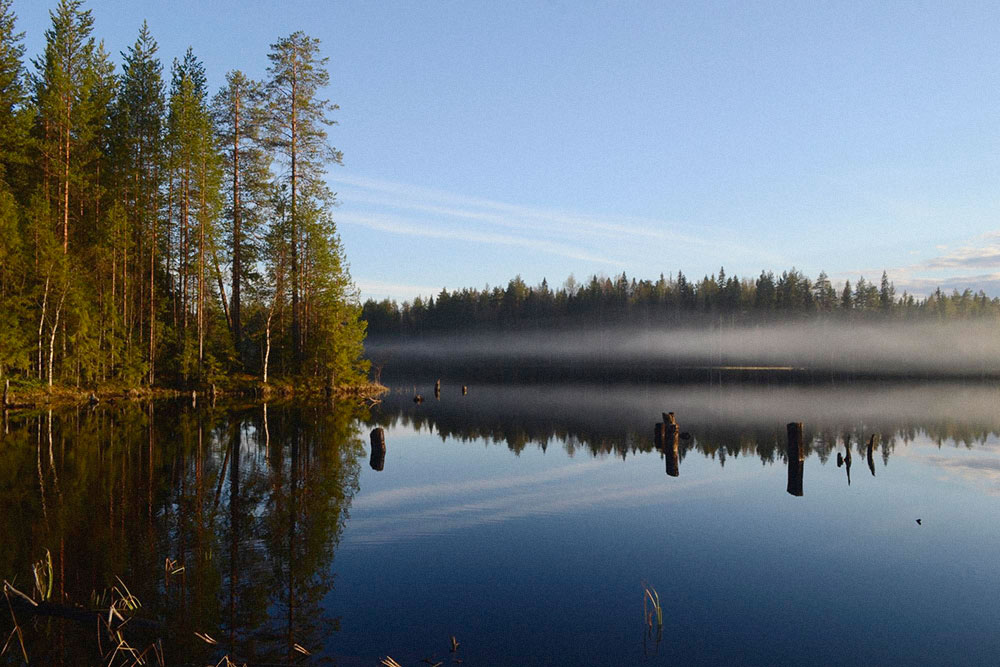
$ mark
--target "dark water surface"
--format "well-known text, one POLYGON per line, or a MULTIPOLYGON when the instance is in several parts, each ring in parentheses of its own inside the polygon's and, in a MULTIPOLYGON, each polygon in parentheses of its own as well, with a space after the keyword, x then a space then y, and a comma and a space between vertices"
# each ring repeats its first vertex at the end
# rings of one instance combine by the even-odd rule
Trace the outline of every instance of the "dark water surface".
MULTIPOLYGON (((0 444, 0 576, 28 593, 33 590, 32 564, 52 553, 54 603, 100 608, 104 591, 123 584, 143 604, 137 615, 152 625, 128 638, 136 647, 162 636, 166 664, 216 664, 225 654, 240 663, 374 665, 387 654, 406 666, 460 660, 466 665, 775 664, 992 664, 1000 653, 1000 389, 988 384, 711 385, 473 385, 465 397, 457 385, 446 382, 437 400, 432 385, 399 387, 371 411, 319 405, 198 406, 164 402, 9 415, 0 444), (654 447, 654 423, 673 410, 684 434, 675 452, 654 447), (648 630, 643 613, 643 581, 659 592, 664 628, 648 630), (804 462, 787 461, 786 424, 805 422, 804 462), (385 461, 371 460, 368 433, 375 425, 386 429, 385 461), (850 450, 852 465, 838 466, 838 456, 850 450), (869 458, 870 435, 881 437, 869 458)), ((20 617, 27 651, 36 664, 101 664, 111 649, 87 621, 20 617)), ((21 663, 16 639, 0 664, 21 663)), ((11 625, 6 606, 0 612, 4 642, 11 625)))

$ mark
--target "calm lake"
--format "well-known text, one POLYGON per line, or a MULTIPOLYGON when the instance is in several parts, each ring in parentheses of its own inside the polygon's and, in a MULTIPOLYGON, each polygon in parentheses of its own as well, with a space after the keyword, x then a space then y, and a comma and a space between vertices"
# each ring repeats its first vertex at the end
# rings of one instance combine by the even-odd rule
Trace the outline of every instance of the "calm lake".
MULTIPOLYGON (((238 663, 374 665, 387 655, 404 665, 568 665, 989 664, 1000 654, 1000 387, 993 384, 595 384, 469 385, 445 380, 438 399, 431 383, 399 385, 370 411, 340 405, 136 403, 7 415, 0 441, 0 576, 30 595, 36 588, 31 566, 52 554, 52 603, 106 609, 111 589, 126 587, 141 605, 129 644, 140 649, 161 637, 166 664, 216 664, 226 655, 238 663), (680 432, 677 450, 654 446, 654 425, 665 411, 675 412, 680 432), (788 458, 786 423, 804 422, 803 461, 788 458), (662 607, 662 628, 644 612, 644 585, 657 591, 662 607), (369 432, 384 427, 387 449, 384 459, 371 455, 369 432)), ((17 615, 32 664, 99 664, 115 648, 99 638, 96 619, 17 615)), ((2 600, 0 642, 12 631, 10 612, 2 600)), ((24 661, 15 637, 0 664, 24 661)))

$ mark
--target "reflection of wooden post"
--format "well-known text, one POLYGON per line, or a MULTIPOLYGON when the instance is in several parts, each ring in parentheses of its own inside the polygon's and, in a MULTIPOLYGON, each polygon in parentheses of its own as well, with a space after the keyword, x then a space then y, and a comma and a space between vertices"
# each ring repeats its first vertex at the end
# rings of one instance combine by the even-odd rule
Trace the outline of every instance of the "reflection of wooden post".
POLYGON ((370 465, 373 470, 380 471, 384 470, 384 464, 386 449, 384 429, 379 426, 371 431, 370 437, 371 443, 370 465))
POLYGON ((9 379, 6 379, 4 388, 3 392, 2 407, 7 407, 10 403, 10 383, 9 379))
POLYGON ((872 475, 875 476, 875 468, 873 456, 873 450, 879 445, 880 437, 877 433, 871 435, 867 449, 867 462, 872 475))
POLYGON ((435 398, 438 399, 440 398, 441 388, 441 381, 442 380, 438 379, 435 384, 434 390, 435 398))
POLYGON ((191 392, 192 408, 196 407, 197 403, 197 394, 196 390, 192 390, 191 392))
POLYGON ((675 424, 673 430, 667 433, 664 443, 664 450, 666 462, 666 472, 668 476, 675 477, 679 477, 679 435, 675 424))
POLYGON ((666 428, 664 423, 660 422, 655 424, 654 429, 654 444, 657 449, 662 449, 666 440, 666 428))
POLYGON ((800 421, 787 424, 787 435, 788 439, 787 452, 788 469, 787 492, 794 496, 803 496, 804 449, 803 442, 803 425, 800 421))

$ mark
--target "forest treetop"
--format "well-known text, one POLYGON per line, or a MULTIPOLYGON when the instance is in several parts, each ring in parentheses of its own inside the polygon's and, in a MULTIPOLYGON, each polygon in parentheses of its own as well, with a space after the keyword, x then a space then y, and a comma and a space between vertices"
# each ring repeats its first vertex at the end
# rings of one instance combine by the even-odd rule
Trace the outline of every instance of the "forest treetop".
POLYGON ((945 294, 940 288, 924 299, 905 292, 899 295, 885 271, 878 285, 861 277, 853 286, 849 280, 838 290, 823 271, 814 281, 794 268, 778 275, 763 271, 756 279, 728 275, 722 267, 717 273, 692 282, 682 272, 655 280, 630 278, 624 273, 614 278, 594 276, 580 284, 571 275, 562 286, 553 290, 544 279, 538 286, 529 286, 517 275, 503 288, 443 290, 435 297, 404 302, 366 300, 362 314, 371 335, 408 335, 468 328, 509 329, 651 321, 682 323, 714 317, 734 322, 764 319, 800 319, 804 317, 833 317, 897 319, 931 318, 1000 317, 1000 300, 969 289, 945 294))
POLYGON ((95 35, 93 17, 81 0, 59 0, 52 12, 43 53, 26 63, 23 34, 16 32, 11 0, 0 0, 0 259, 0 376, 81 385, 104 383, 191 384, 235 373, 251 374, 267 382, 269 372, 287 376, 316 376, 338 384, 357 382, 365 370, 358 301, 332 215, 334 196, 324 182, 325 167, 343 160, 327 137, 337 106, 321 96, 329 80, 319 41, 298 31, 271 44, 265 81, 253 81, 239 71, 229 72, 221 89, 211 94, 202 63, 190 48, 165 70, 148 25, 139 26, 135 42, 123 52, 120 71, 95 35))

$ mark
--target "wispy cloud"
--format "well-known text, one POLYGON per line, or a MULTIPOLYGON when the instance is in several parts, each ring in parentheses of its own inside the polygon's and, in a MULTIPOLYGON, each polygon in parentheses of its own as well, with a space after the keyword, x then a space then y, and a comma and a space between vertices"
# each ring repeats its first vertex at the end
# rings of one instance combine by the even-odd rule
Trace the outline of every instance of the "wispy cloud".
POLYGON ((985 268, 1000 268, 1000 232, 993 231, 980 236, 971 242, 932 258, 911 268, 913 270, 925 269, 929 270, 940 269, 970 269, 981 270, 985 268))
POLYGON ((620 265, 621 261, 604 256, 564 243, 509 234, 461 229, 430 225, 424 220, 387 214, 378 214, 370 215, 347 212, 341 212, 338 216, 338 222, 357 225, 385 232, 404 235, 430 238, 456 240, 484 244, 513 246, 586 261, 611 265, 620 265))
POLYGON ((527 206, 461 195, 440 190, 334 173, 330 181, 378 194, 377 198, 355 192, 351 194, 351 199, 406 209, 492 223, 512 228, 528 229, 560 234, 610 236, 621 239, 623 235, 640 239, 682 242, 706 246, 716 245, 719 240, 675 232, 670 227, 679 227, 680 223, 659 219, 631 216, 595 216, 548 208, 527 206), (392 195, 396 199, 388 199, 385 195, 392 195))
POLYGON ((597 459, 584 463, 575 463, 534 473, 496 479, 496 478, 473 479, 462 482, 447 482, 418 485, 377 492, 366 496, 362 495, 353 504, 353 510, 383 508, 388 506, 409 505, 416 501, 426 501, 445 497, 449 495, 479 494, 489 491, 507 491, 513 488, 548 483, 588 473, 593 469, 608 465, 611 461, 603 459, 597 459))

